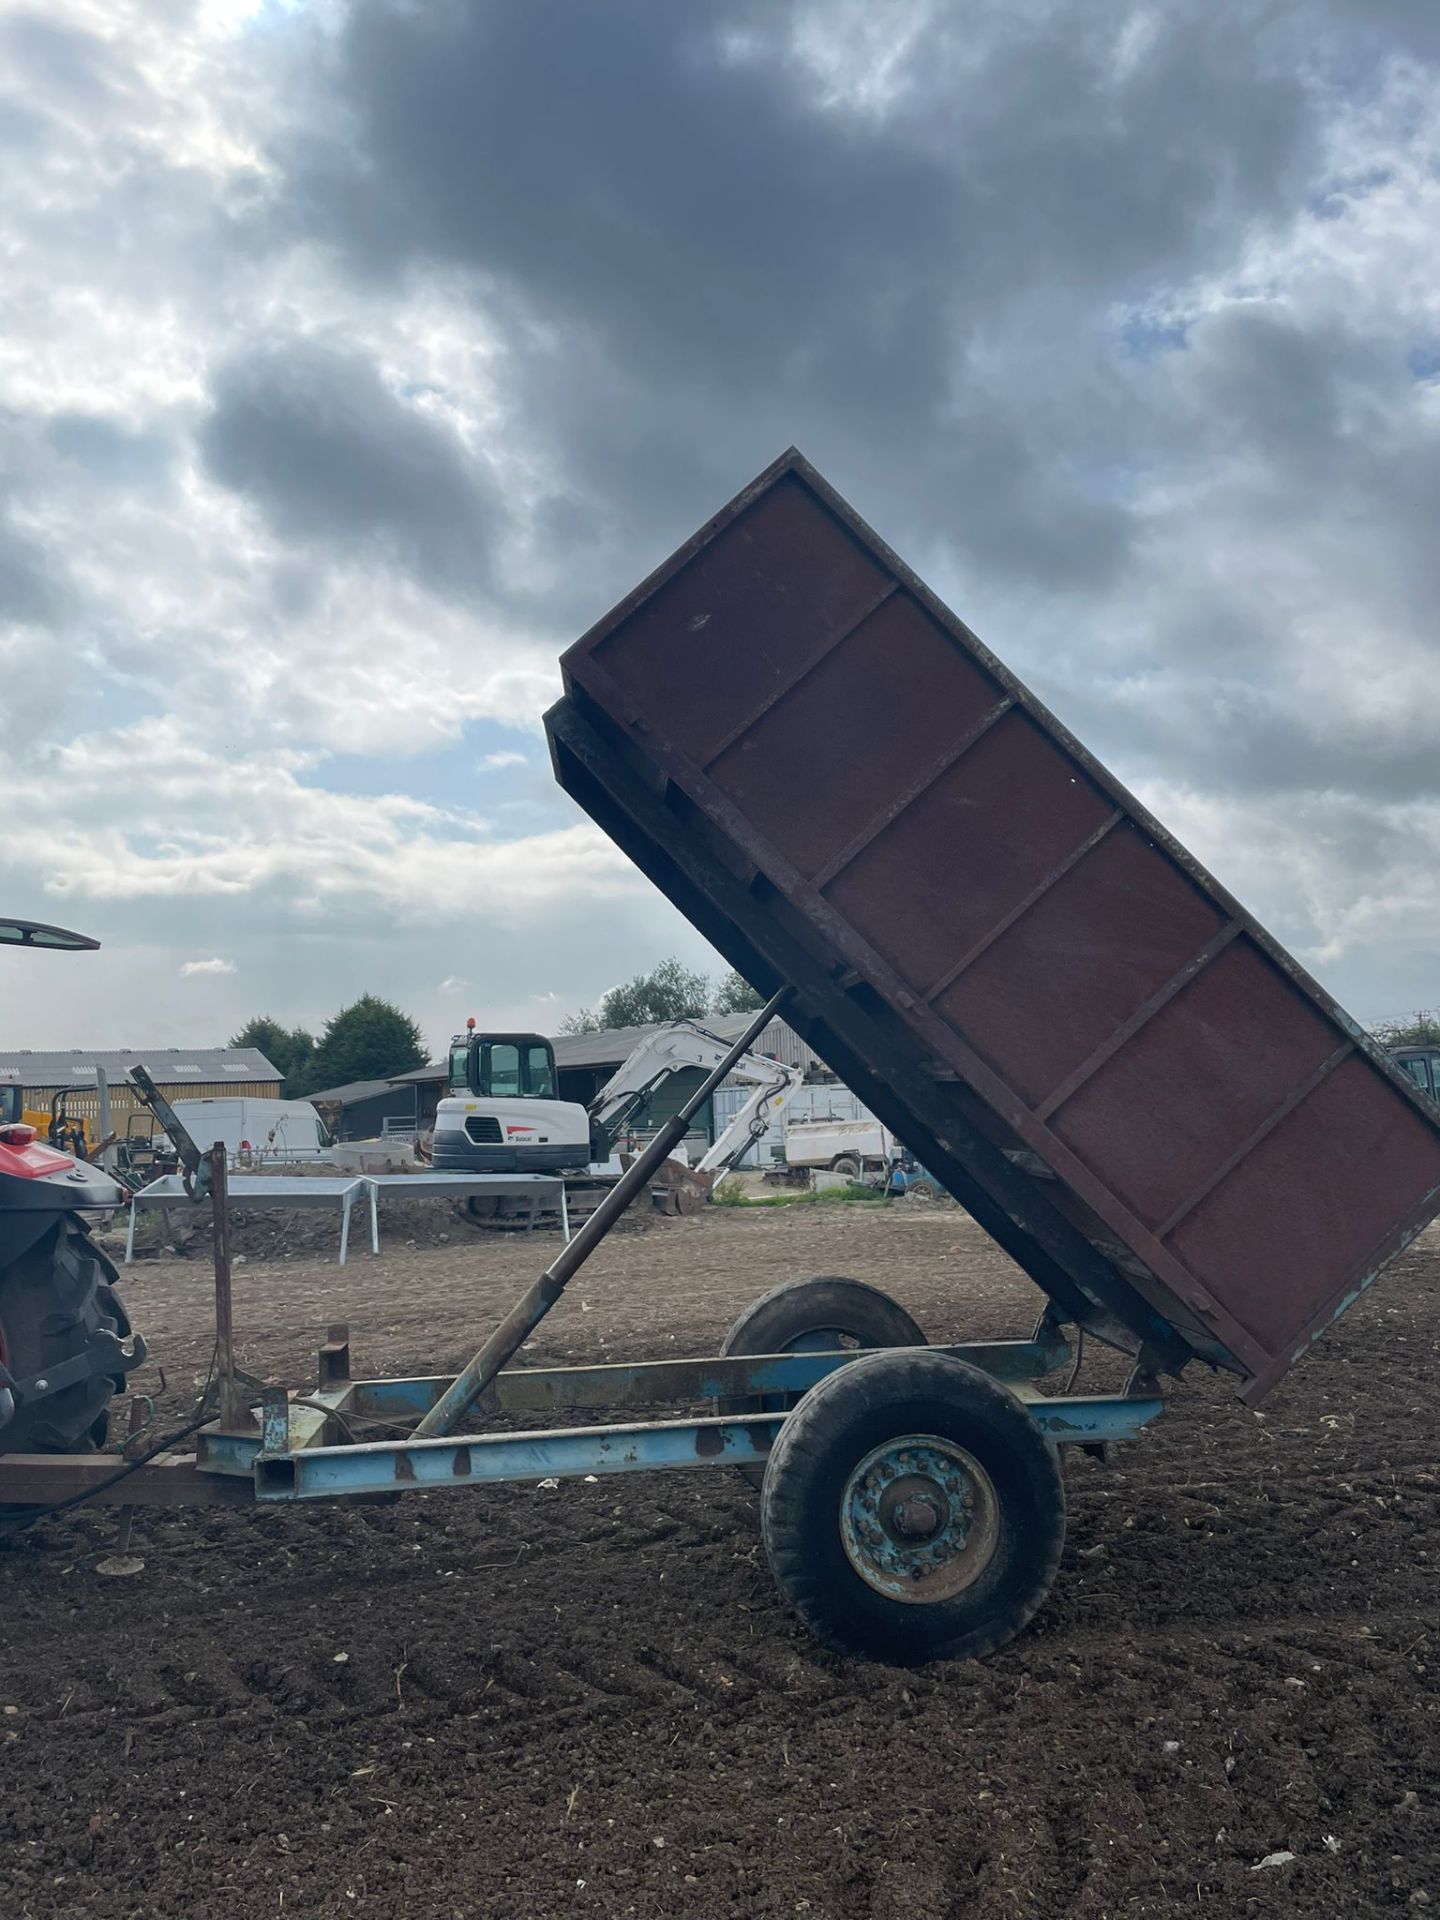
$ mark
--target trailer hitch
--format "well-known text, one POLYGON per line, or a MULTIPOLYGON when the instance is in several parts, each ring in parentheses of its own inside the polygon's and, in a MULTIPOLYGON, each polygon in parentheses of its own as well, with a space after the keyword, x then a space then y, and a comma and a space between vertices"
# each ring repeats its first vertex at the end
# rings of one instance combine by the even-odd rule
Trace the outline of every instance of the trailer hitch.
POLYGON ((146 1360, 148 1350, 142 1335, 132 1333, 126 1341, 109 1330, 96 1330, 83 1349, 55 1367, 29 1379, 19 1379, 0 1363, 0 1428, 6 1424, 18 1408, 44 1400, 95 1377, 121 1378, 146 1360))

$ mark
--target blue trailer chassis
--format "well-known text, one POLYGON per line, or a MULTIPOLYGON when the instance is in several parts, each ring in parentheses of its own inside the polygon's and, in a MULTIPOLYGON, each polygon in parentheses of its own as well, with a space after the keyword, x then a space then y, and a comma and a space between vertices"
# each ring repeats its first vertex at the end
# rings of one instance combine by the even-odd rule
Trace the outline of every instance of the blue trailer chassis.
MULTIPOLYGON (((538 1426, 419 1439, 399 1431, 427 1414, 451 1385, 451 1376, 352 1381, 347 1332, 335 1327, 320 1354, 320 1383, 310 1392, 266 1391, 258 1401, 258 1429, 247 1433, 212 1424, 198 1435, 196 1477, 251 1482, 256 1500, 270 1503, 649 1471, 763 1464, 787 1413, 772 1409, 777 1398, 795 1399, 826 1375, 857 1357, 855 1351, 705 1358, 558 1368, 519 1368, 501 1372, 476 1407, 480 1416, 518 1422, 574 1409, 654 1408, 667 1403, 693 1408, 752 1399, 757 1410, 740 1414, 700 1413, 606 1425, 538 1426), (356 1437, 362 1430, 392 1425, 395 1437, 356 1437)), ((1053 1444, 1094 1448, 1134 1437, 1164 1409, 1157 1392, 1044 1395, 1031 1383, 1064 1366, 1071 1349, 1059 1330, 1043 1324, 1033 1338, 937 1348, 1006 1383, 1053 1444)))

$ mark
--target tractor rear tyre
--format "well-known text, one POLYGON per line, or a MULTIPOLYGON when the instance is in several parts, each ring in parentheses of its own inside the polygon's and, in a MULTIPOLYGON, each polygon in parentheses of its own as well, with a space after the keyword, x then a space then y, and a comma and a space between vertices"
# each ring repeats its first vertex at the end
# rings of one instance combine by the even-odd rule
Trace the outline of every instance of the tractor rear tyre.
POLYGON ((1060 1560, 1065 1530, 1065 1496, 1056 1451, 1014 1395, 979 1369, 943 1353, 890 1352, 863 1356, 820 1381, 785 1421, 769 1459, 762 1498, 762 1531, 769 1565, 784 1598, 816 1635, 838 1649, 904 1664, 939 1658, 983 1657, 1003 1646, 1026 1626, 1047 1596, 1060 1560))
MULTIPOLYGON (((721 1355, 749 1355, 926 1346, 925 1332, 899 1304, 877 1288, 849 1277, 821 1276, 782 1283, 753 1302, 731 1327, 720 1346, 721 1355)), ((786 1411, 798 1404, 799 1394, 721 1400, 717 1411, 733 1416, 756 1411, 786 1411)), ((756 1465, 737 1469, 757 1489, 762 1484, 766 1468, 756 1465)))
MULTIPOLYGON (((0 1357, 16 1379, 36 1379, 86 1348, 93 1333, 107 1330, 124 1339, 130 1332, 130 1322, 116 1291, 119 1275, 109 1257, 95 1245, 85 1224, 74 1216, 64 1216, 17 1261, 0 1272, 0 1357)), ((0 1432, 0 1452, 86 1452, 102 1446, 107 1436, 109 1401, 124 1386, 123 1377, 92 1376, 52 1395, 20 1407, 0 1432)))

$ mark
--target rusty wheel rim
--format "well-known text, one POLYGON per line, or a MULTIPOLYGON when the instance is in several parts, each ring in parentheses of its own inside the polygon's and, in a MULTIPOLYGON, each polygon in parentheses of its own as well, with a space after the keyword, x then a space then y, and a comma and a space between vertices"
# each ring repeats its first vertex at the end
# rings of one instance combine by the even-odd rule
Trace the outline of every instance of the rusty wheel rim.
POLYGON ((993 1558, 1000 1538, 999 1505, 990 1476, 972 1454, 948 1439, 928 1434, 909 1434, 889 1440, 866 1455, 849 1475, 840 1502, 840 1529, 847 1559, 866 1584, 886 1597, 906 1604, 931 1605, 953 1599, 977 1581, 993 1558))

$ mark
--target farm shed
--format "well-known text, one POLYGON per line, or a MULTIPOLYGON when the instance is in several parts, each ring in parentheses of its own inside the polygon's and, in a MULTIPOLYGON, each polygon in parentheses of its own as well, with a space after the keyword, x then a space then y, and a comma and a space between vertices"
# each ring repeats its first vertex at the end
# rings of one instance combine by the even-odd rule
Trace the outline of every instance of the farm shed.
POLYGON ((46 1108, 59 1090, 69 1090, 69 1115, 98 1121, 98 1097, 95 1091, 97 1066, 103 1069, 109 1081, 111 1128, 124 1135, 129 1115, 147 1113, 127 1082, 131 1066, 143 1064, 163 1094, 171 1101, 235 1096, 281 1098, 283 1075, 257 1048, 162 1048, 138 1046, 132 1048, 0 1051, 0 1079, 17 1081, 24 1087, 26 1106, 46 1108))

